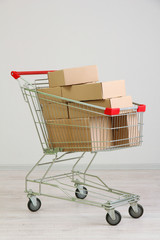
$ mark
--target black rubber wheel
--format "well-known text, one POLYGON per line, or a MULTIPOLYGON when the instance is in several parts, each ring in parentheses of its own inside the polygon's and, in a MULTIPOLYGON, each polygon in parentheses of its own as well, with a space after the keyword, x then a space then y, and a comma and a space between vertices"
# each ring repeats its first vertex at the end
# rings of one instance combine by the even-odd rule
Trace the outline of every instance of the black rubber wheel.
POLYGON ((135 212, 131 206, 130 206, 128 210, 131 217, 136 218, 140 218, 143 214, 144 210, 142 206, 139 204, 137 204, 138 210, 138 212, 135 212))
POLYGON ((29 198, 28 204, 29 205, 27 205, 29 210, 33 212, 35 212, 39 210, 41 206, 41 202, 40 199, 37 198, 37 204, 35 207, 30 199, 29 198))
POLYGON ((115 215, 116 219, 114 221, 107 212, 106 216, 106 220, 109 224, 114 226, 115 225, 119 224, 119 223, 121 220, 121 214, 117 211, 115 209, 115 215))
POLYGON ((80 199, 82 199, 86 198, 87 194, 88 196, 88 191, 84 186, 83 188, 83 193, 80 193, 79 189, 77 188, 75 191, 75 196, 80 199))

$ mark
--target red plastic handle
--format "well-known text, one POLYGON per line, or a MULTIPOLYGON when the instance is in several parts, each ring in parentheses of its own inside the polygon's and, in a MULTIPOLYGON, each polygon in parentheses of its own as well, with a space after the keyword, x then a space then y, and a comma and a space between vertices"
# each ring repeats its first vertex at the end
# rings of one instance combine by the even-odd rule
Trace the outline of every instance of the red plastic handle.
POLYGON ((48 72, 53 72, 57 70, 48 70, 46 71, 25 71, 19 72, 21 71, 16 72, 18 71, 13 71, 11 72, 11 76, 15 78, 16 79, 17 79, 21 76, 19 75, 35 75, 44 74, 48 74, 48 72))
POLYGON ((112 116, 113 115, 118 115, 120 112, 120 108, 107 108, 104 110, 104 114, 112 116))
POLYGON ((146 110, 146 105, 142 104, 138 106, 137 111, 138 112, 145 112, 146 110))
MULTIPOLYGON (((112 116, 114 115, 118 115, 120 112, 120 108, 107 108, 104 110, 104 114, 112 116)), ((146 110, 146 105, 142 104, 140 104, 139 106, 138 104, 137 112, 145 112, 146 110)))

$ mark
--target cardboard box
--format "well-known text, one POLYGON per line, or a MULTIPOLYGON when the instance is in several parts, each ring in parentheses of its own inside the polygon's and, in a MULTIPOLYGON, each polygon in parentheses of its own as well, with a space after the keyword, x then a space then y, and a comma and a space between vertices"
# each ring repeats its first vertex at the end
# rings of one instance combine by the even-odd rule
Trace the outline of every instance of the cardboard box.
POLYGON ((58 101, 55 103, 48 103, 50 102, 45 103, 41 103, 41 107, 44 119, 45 120, 63 119, 67 119, 69 118, 68 109, 67 103, 58 102, 58 101))
MULTIPOLYGON (((56 87, 54 88, 41 88, 36 91, 39 92, 40 92, 53 95, 62 97, 62 88, 60 87, 56 87)), ((58 99, 53 96, 52 98, 52 96, 48 96, 44 94, 37 93, 38 95, 38 96, 40 103, 45 102, 45 103, 47 102, 58 101, 62 101, 58 99)))
POLYGON ((59 147, 60 149, 61 147, 64 152, 75 151, 93 151, 104 150, 110 147, 112 143, 110 142, 112 139, 111 122, 111 118, 109 117, 100 117, 98 118, 91 118, 63 119, 59 120, 49 121, 46 124, 48 132, 49 137, 50 147, 54 148, 59 147))
POLYGON ((138 121, 137 112, 133 111, 131 112, 129 112, 126 116, 124 113, 124 115, 112 117, 113 139, 113 145, 119 147, 135 146, 140 145, 140 135, 138 127, 138 121))
MULTIPOLYGON (((100 116, 100 112, 102 114, 104 114, 104 110, 100 110, 93 107, 89 107, 87 106, 74 103, 70 103, 72 102, 68 103, 69 117, 70 118, 74 118, 93 117, 100 116)), ((124 97, 114 98, 102 100, 89 101, 85 101, 85 103, 90 104, 97 106, 100 106, 106 108, 123 108, 132 107, 132 100, 131 96, 126 96, 124 97)))
POLYGON ((122 115, 120 116, 113 116, 112 119, 112 132, 113 142, 114 140, 113 145, 119 147, 124 147, 129 146, 129 137, 128 130, 127 115, 122 115))
POLYGON ((137 112, 131 112, 127 117, 128 130, 128 134, 130 146, 137 146, 141 144, 140 141, 140 133, 139 129, 138 120, 137 112))
POLYGON ((97 68, 94 64, 93 66, 87 66, 76 68, 72 68, 68 69, 58 70, 54 72, 50 72, 48 73, 49 85, 52 89, 52 87, 61 86, 78 84, 92 82, 97 82, 98 80, 98 75, 97 68))
MULTIPOLYGON (((38 93, 38 96, 42 111, 44 119, 45 120, 62 119, 68 118, 68 106, 66 102, 51 96, 49 96, 42 94, 38 93)), ((41 92, 58 96, 60 96, 62 95, 60 87, 56 87, 54 88, 48 88, 40 89, 37 91, 41 92)))
POLYGON ((95 100, 100 100, 104 99, 118 97, 127 95, 126 94, 125 86, 125 82, 124 80, 120 80, 118 81, 107 82, 99 83, 92 83, 77 85, 62 87, 62 95, 63 97, 72 99, 80 101, 95 100))

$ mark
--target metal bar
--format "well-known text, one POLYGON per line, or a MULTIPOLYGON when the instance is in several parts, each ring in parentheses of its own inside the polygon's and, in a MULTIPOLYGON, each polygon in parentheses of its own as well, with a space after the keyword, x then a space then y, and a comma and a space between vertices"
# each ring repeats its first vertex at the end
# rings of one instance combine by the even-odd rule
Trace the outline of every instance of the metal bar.
MULTIPOLYGON (((106 187, 104 184, 97 183, 93 181, 87 179, 86 181, 94 184, 99 186, 104 187, 105 186, 106 187)), ((82 180, 85 178, 81 177, 81 175, 79 174, 82 174, 83 176, 84 173, 79 173, 78 177, 79 176, 82 180)), ((96 175, 95 177, 97 177, 96 175)), ((88 177, 88 174, 87 175, 88 177)), ((84 184, 85 184, 85 183, 84 182, 84 184)), ((108 189, 109 188, 107 188, 107 189, 108 189)))
POLYGON ((25 178, 25 191, 27 191, 27 184, 28 178, 29 176, 38 165, 43 159, 46 155, 44 154, 40 159, 31 169, 28 173, 25 178))
MULTIPOLYGON (((80 203, 92 206, 102 207, 102 205, 103 204, 92 201, 84 200, 80 200, 74 197, 75 198, 70 199, 70 198, 59 197, 52 195, 40 193, 42 194, 40 194, 37 192, 33 192, 34 195, 40 195, 50 197, 58 199, 71 201, 80 203)), ((48 185, 49 184, 43 183, 44 184, 48 185)))
POLYGON ((84 172, 84 182, 85 184, 86 173, 88 170, 90 166, 97 154, 97 152, 95 153, 94 154, 92 158, 86 168, 84 172))
MULTIPOLYGON (((72 173, 65 173, 63 174, 55 175, 53 176, 45 177, 44 180, 48 180, 46 179, 53 180, 51 179, 55 178, 66 175, 72 175, 72 173)), ((39 179, 35 179, 35 181, 40 181, 41 179, 40 177, 39 179)))
MULTIPOLYGON (((78 158, 69 158, 71 159, 58 160, 55 161, 55 163, 63 162, 73 160, 78 158)), ((53 162, 46 162, 48 163, 43 163, 38 165, 38 166, 45 165, 52 163, 53 162)))
MULTIPOLYGON (((32 101, 33 106, 35 111, 36 116, 38 120, 39 125, 41 129, 41 132, 43 136, 43 138, 45 142, 46 146, 48 146, 47 137, 44 132, 43 125, 41 125, 38 114, 37 113, 35 104, 32 97, 31 93, 30 92, 30 97, 32 101)), ((45 125, 45 121, 43 124, 45 125)), ((36 95, 36 90, 35 93, 36 95)), ((37 98, 36 99, 37 101, 37 98)))
POLYGON ((73 173, 74 171, 74 170, 78 163, 83 157, 85 153, 84 151, 81 156, 78 158, 77 162, 73 165, 72 170, 73 173))
POLYGON ((31 112, 32 117, 36 128, 39 139, 42 147, 42 149, 44 149, 43 146, 40 134, 37 126, 33 112, 29 102, 28 96, 26 96, 29 108, 31 112))
MULTIPOLYGON (((101 178, 95 175, 86 173, 86 176, 88 176, 96 178, 107 188, 110 189, 101 179, 101 178)), ((79 173, 84 174, 83 172, 79 172, 79 173)))
POLYGON ((47 148, 49 148, 49 145, 47 139, 48 133, 47 128, 45 122, 45 120, 43 116, 40 104, 39 99, 36 91, 35 94, 37 102, 39 108, 41 121, 43 124, 45 140, 45 145, 46 143, 47 148))
POLYGON ((52 162, 48 168, 45 173, 42 177, 39 183, 39 191, 41 194, 41 185, 45 177, 46 176, 53 165, 57 155, 57 153, 55 157, 52 161, 52 162))
MULTIPOLYGON (((75 100, 62 97, 46 93, 45 93, 38 91, 37 91, 38 93, 46 96, 54 97, 54 98, 63 100, 67 102, 71 102, 79 104, 85 106, 91 107, 96 109, 105 110, 105 107, 101 107, 96 105, 88 104, 84 102, 77 101, 75 100)), ((137 107, 132 107, 128 108, 122 108, 122 111, 127 110, 137 110, 137 107)), ((36 90, 30 89, 29 89, 25 88, 29 91, 35 92, 34 91, 36 90)))
MULTIPOLYGON (((89 193, 91 193, 95 194, 101 196, 108 198, 115 199, 117 200, 117 198, 103 194, 95 192, 90 190, 89 193)), ((74 188, 73 186, 63 183, 56 179, 53 179, 63 185, 68 186, 74 188)), ((103 198, 104 199, 100 198, 103 200, 107 200, 103 198)), ((68 191, 72 191, 70 190, 68 189, 68 191)), ((71 179, 68 175, 67 177, 69 177, 71 179)), ((90 196, 91 198, 91 194, 90 194, 90 196)), ((108 190, 107 192, 109 192, 108 190)), ((98 197, 97 196, 97 198, 98 198, 98 197)))

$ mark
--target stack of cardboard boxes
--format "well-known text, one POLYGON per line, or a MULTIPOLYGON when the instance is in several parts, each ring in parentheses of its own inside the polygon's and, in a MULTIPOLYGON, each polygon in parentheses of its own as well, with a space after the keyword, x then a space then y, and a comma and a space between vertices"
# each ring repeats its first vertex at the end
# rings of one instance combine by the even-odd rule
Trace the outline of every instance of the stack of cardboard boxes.
MULTIPOLYGON (((136 114, 131 112, 130 115, 124 115, 112 117, 108 116, 103 116, 104 111, 100 109, 95 110, 92 106, 87 106, 63 100, 42 94, 38 94, 40 103, 42 107, 44 119, 45 119, 49 137, 50 147, 58 147, 63 149, 63 151, 92 151, 105 150, 105 149, 117 146, 126 146, 137 145, 139 141, 138 138, 138 122, 136 114)), ((126 96, 125 81, 123 80, 107 82, 98 82, 97 66, 87 66, 84 67, 60 70, 48 73, 49 84, 49 88, 38 89, 39 92, 46 93, 62 97, 79 101, 93 105, 109 108, 123 108, 132 107, 132 100, 131 96, 126 96)))

